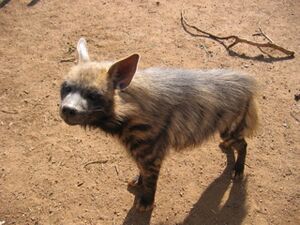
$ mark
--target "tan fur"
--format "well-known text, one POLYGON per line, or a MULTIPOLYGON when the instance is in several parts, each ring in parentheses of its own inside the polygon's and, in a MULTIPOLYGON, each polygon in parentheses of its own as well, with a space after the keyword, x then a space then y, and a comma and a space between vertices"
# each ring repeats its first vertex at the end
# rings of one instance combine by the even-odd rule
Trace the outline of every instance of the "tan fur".
POLYGON ((105 67, 109 65, 105 64, 94 62, 87 62, 89 63, 80 64, 76 66, 72 67, 71 71, 68 74, 65 79, 83 88, 89 89, 93 89, 94 88, 103 92, 106 92, 108 87, 107 82, 107 73, 108 69, 109 68, 105 67))
POLYGON ((257 105, 256 101, 253 97, 250 101, 248 110, 246 116, 246 122, 247 128, 245 131, 244 136, 247 137, 251 137, 256 134, 257 129, 259 124, 258 113, 257 114, 257 109, 256 105, 257 105))

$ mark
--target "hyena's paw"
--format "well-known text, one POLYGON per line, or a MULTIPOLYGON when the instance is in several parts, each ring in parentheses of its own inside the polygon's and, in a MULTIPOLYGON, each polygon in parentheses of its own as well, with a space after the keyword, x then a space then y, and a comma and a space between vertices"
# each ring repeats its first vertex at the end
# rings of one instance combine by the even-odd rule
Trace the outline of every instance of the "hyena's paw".
POLYGON ((136 202, 136 209, 141 212, 144 212, 152 210, 154 207, 154 202, 153 198, 149 198, 148 196, 141 196, 140 198, 139 196, 136 202))
POLYGON ((131 193, 136 195, 140 193, 142 190, 142 181, 140 176, 139 175, 135 177, 130 181, 128 182, 127 186, 127 190, 131 193))

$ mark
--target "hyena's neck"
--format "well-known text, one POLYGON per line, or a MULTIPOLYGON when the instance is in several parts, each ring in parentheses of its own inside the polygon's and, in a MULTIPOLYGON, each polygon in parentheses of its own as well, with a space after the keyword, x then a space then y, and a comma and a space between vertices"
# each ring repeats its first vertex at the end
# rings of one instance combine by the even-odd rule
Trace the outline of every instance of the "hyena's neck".
MULTIPOLYGON (((155 105, 155 96, 149 91, 145 88, 140 88, 135 85, 131 85, 129 88, 123 91, 116 91, 112 105, 112 109, 110 115, 104 118, 99 119, 94 126, 101 129, 105 132, 109 134, 116 135, 120 137, 123 135, 123 131, 126 130, 126 127, 136 125, 136 123, 145 125, 149 122, 150 118, 155 117, 158 119, 155 120, 159 123, 159 118, 156 117, 157 109, 152 105, 155 105)), ((164 110, 160 110, 159 113, 162 118, 166 117, 164 110)))
POLYGON ((126 118, 124 118, 113 115, 114 116, 107 117, 96 122, 92 126, 100 129, 109 134, 114 135, 120 136, 123 130, 123 129, 126 125, 126 118))

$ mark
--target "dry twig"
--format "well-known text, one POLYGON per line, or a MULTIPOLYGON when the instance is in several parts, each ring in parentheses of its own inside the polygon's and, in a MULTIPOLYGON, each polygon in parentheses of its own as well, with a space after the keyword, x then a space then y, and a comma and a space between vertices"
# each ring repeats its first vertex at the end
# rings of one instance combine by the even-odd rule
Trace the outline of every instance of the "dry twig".
POLYGON ((97 160, 99 161, 94 161, 86 163, 84 166, 85 169, 88 165, 95 164, 104 164, 108 162, 108 160, 97 160))
POLYGON ((273 43, 273 41, 260 29, 259 28, 260 32, 255 35, 259 35, 264 37, 269 41, 266 43, 259 43, 247 40, 239 37, 235 35, 226 36, 224 37, 215 35, 205 31, 193 25, 189 24, 184 16, 184 13, 182 9, 181 14, 181 23, 183 27, 186 32, 193 36, 204 37, 212 39, 218 42, 224 46, 229 52, 232 47, 233 47, 239 43, 243 43, 254 46, 260 49, 261 51, 261 48, 270 48, 275 49, 283 53, 288 56, 288 57, 293 58, 295 53, 292 51, 286 49, 273 43), (233 40, 232 44, 227 45, 222 41, 226 41, 227 40, 233 40), (194 33, 187 29, 189 28, 194 30, 198 33, 194 33))
POLYGON ((74 62, 75 60, 75 58, 71 57, 72 58, 61 59, 60 61, 61 63, 70 62, 74 62))
POLYGON ((115 170, 117 174, 118 176, 119 174, 119 170, 117 165, 114 165, 115 170))
POLYGON ((14 110, 10 111, 2 109, 0 110, 2 113, 11 114, 18 114, 18 111, 14 110))
POLYGON ((266 39, 271 43, 273 43, 273 41, 263 32, 261 28, 259 28, 259 32, 252 35, 253 36, 262 36, 266 39))

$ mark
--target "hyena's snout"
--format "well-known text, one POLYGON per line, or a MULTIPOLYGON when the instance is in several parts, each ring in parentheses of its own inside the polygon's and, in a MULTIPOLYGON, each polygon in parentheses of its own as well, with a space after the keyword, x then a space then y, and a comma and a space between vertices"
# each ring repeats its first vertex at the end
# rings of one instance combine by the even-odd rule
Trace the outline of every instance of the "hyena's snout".
POLYGON ((86 111, 87 105, 86 101, 77 93, 73 93, 68 95, 62 100, 60 107, 60 115, 63 120, 68 124, 70 125, 74 125, 83 124, 85 120, 86 111))
POLYGON ((61 110, 61 111, 63 115, 64 116, 70 118, 76 116, 78 113, 78 111, 74 108, 67 106, 63 106, 61 110))
POLYGON ((76 125, 81 123, 82 119, 80 118, 80 114, 78 110, 75 108, 68 106, 61 106, 60 111, 60 115, 63 120, 68 124, 71 125, 76 125))

